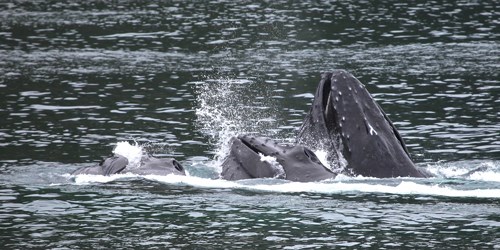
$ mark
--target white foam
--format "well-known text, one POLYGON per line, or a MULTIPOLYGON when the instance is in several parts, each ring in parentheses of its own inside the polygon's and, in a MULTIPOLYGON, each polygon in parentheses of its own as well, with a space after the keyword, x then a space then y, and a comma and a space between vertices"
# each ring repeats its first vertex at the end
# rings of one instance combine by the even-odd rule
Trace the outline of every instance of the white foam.
POLYGON ((483 181, 500 182, 500 174, 499 172, 489 171, 485 171, 483 172, 476 172, 470 175, 469 178, 469 179, 474 180, 483 181))
POLYGON ((328 151, 324 150, 317 150, 314 152, 320 161, 323 165, 330 169, 332 169, 332 168, 329 163, 327 159, 328 155, 328 151))
MULTIPOLYGON (((335 177, 335 181, 350 181, 357 180, 355 181, 366 180, 376 180, 380 178, 372 177, 367 177, 359 175, 357 176, 352 176, 346 175, 342 173, 340 173, 335 177)), ((406 177, 401 177, 404 178, 406 177)))
POLYGON ((429 164, 426 168, 428 171, 437 176, 444 178, 459 178, 479 181, 500 182, 500 162, 490 161, 465 161, 463 162, 459 162, 439 163, 429 164))
POLYGON ((138 175, 130 173, 127 173, 123 174, 116 174, 107 176, 101 175, 95 175, 81 174, 71 177, 74 177, 74 182, 79 185, 85 184, 98 183, 106 183, 114 181, 118 179, 131 178, 135 178, 139 177, 138 175))
POLYGON ((136 141, 134 145, 132 145, 126 141, 122 141, 117 143, 116 147, 114 148, 113 153, 121 155, 127 158, 129 162, 127 166, 128 167, 133 167, 131 168, 139 167, 141 163, 141 161, 143 154, 143 149, 136 141))
POLYGON ((352 193, 352 192, 369 193, 381 193, 405 195, 421 195, 453 197, 500 198, 500 189, 486 189, 460 190, 445 186, 421 184, 410 181, 403 181, 398 185, 394 186, 379 184, 332 182, 312 182, 304 183, 292 182, 273 184, 251 184, 215 179, 211 179, 189 176, 169 175, 165 176, 151 175, 141 176, 133 174, 119 174, 108 176, 84 175, 77 175, 74 182, 78 184, 105 183, 120 179, 135 178, 143 178, 164 183, 178 185, 187 185, 202 188, 216 188, 239 189, 258 191, 289 193, 300 193, 305 192, 327 194, 352 193))
POLYGON ((428 165, 427 168, 433 175, 440 176, 448 178, 453 178, 461 176, 469 172, 470 171, 466 169, 461 167, 451 166, 446 166, 439 164, 434 164, 432 165, 428 165))

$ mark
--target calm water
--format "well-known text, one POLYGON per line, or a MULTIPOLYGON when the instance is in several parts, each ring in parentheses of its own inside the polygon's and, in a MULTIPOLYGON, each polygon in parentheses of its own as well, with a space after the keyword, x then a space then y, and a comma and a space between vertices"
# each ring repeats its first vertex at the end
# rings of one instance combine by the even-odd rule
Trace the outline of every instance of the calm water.
POLYGON ((379 2, 375 1, 336 2, 170 1, 166 2, 92 1, 53 3, 42 1, 0 2, 0 243, 3 249, 52 248, 64 249, 91 248, 277 248, 281 249, 342 248, 500 248, 500 9, 496 1, 379 2), (361 80, 394 122, 405 139, 415 161, 438 176, 430 179, 382 179, 340 176, 328 182, 303 184, 271 180, 252 180, 233 182, 217 180, 221 158, 227 153, 226 142, 231 135, 256 132, 286 142, 292 141, 310 104, 321 72, 339 68, 348 70, 361 80), (92 177, 67 175, 76 168, 95 164, 109 155, 118 141, 137 142, 148 152, 161 157, 175 157, 186 167, 190 177, 135 176, 92 177))

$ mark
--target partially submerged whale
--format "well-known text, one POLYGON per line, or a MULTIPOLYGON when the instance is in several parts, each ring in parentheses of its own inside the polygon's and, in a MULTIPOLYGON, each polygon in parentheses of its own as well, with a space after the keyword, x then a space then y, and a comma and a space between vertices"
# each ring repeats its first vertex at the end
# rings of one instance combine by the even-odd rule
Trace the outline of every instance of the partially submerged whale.
POLYGON ((339 70, 331 73, 323 73, 315 94, 312 106, 299 131, 296 141, 314 149, 328 150, 329 155, 328 159, 339 167, 343 167, 346 172, 351 174, 382 178, 387 177, 429 177, 430 174, 417 168, 412 161, 408 150, 403 139, 391 121, 382 109, 375 101, 361 82, 349 73, 343 70, 339 70))
POLYGON ((263 137, 257 137, 246 135, 240 135, 240 136, 232 138, 230 152, 222 165, 221 179, 232 180, 236 180, 256 178, 274 178, 302 182, 318 181, 322 180, 335 178, 335 174, 323 165, 316 155, 306 147, 299 144, 290 146, 288 145, 281 145, 269 138, 263 137))
MULTIPOLYGON (((221 179, 236 180, 256 178, 274 178, 302 182, 318 181, 335 178, 337 173, 324 166, 315 154, 308 148, 327 150, 329 163, 347 174, 359 175, 382 178, 391 177, 430 177, 431 174, 416 167, 412 161, 403 139, 392 122, 366 89, 362 83, 349 73, 342 69, 331 73, 324 73, 316 91, 312 106, 301 127, 297 136, 297 145, 281 145, 269 138, 243 135, 232 138, 230 151, 222 165, 221 179)), ((148 156, 142 160, 140 167, 135 168, 127 167, 128 159, 118 153, 95 166, 76 169, 72 174, 87 174, 108 175, 122 173, 165 175, 170 174, 185 175, 184 169, 174 158, 161 159, 148 156)))
POLYGON ((141 175, 167 175, 171 174, 180 175, 185 175, 185 171, 182 165, 173 158, 157 158, 150 156, 143 158, 139 167, 128 167, 129 162, 127 158, 116 153, 114 156, 105 159, 98 165, 79 168, 72 173, 72 175, 85 174, 100 175, 104 175, 106 176, 114 174, 131 173, 141 175))

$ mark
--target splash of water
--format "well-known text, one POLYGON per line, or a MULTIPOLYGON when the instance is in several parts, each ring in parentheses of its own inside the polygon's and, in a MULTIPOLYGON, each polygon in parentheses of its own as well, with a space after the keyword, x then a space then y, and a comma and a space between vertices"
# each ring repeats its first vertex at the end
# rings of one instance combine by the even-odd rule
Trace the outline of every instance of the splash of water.
POLYGON ((215 159, 209 165, 220 170, 220 165, 229 151, 231 138, 241 134, 254 134, 256 133, 270 137, 277 126, 277 121, 272 98, 267 95, 271 92, 266 89, 270 86, 264 84, 254 87, 257 83, 251 80, 245 79, 218 79, 216 80, 207 80, 196 85, 197 101, 196 115, 197 119, 196 123, 200 131, 209 137, 209 142, 215 146, 215 159))
POLYGON ((465 161, 463 162, 454 162, 444 163, 440 162, 429 164, 426 167, 427 170, 433 174, 438 177, 445 178, 456 178, 474 180, 479 181, 500 182, 500 161, 465 161))
POLYGON ((320 161, 323 165, 330 169, 332 169, 332 167, 329 163, 328 158, 328 151, 320 149, 321 150, 317 150, 314 152, 320 161))
POLYGON ((128 167, 135 168, 140 167, 142 156, 143 158, 143 147, 138 144, 136 141, 134 145, 132 145, 126 141, 119 141, 116 146, 112 152, 115 154, 118 154, 123 156, 127 158, 129 162, 127 166, 128 167))
POLYGON ((331 135, 332 140, 326 138, 322 140, 316 141, 308 140, 299 142, 312 149, 323 165, 335 173, 344 173, 353 174, 347 167, 347 161, 344 157, 342 153, 343 147, 342 141, 338 135, 331 135), (334 150, 332 153, 332 149, 334 150))
POLYGON ((272 178, 284 179, 286 178, 286 174, 283 168, 283 166, 281 166, 275 157, 271 156, 266 156, 261 153, 259 153, 260 161, 269 163, 273 169, 274 168, 276 171, 276 173, 274 177, 272 178))

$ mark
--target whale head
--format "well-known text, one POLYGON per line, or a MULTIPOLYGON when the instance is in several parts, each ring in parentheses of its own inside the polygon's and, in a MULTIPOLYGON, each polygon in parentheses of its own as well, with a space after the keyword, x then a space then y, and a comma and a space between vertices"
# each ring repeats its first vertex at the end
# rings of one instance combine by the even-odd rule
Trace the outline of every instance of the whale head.
POLYGON ((127 172, 136 174, 141 175, 167 175, 171 174, 178 175, 186 175, 184 167, 176 160, 173 158, 158 158, 149 156, 142 159, 140 166, 135 168, 130 168, 125 169, 124 173, 127 172))
POLYGON ((269 138, 245 135, 232 138, 230 152, 222 165, 222 171, 221 175, 223 179, 232 180, 255 178, 274 178, 305 182, 310 181, 317 181, 336 177, 333 173, 325 167, 314 153, 306 147, 302 145, 282 145, 269 138))
POLYGON ((330 160, 338 164, 344 162, 347 171, 353 174, 358 175, 377 177, 390 177, 403 176, 424 177, 425 175, 414 166, 404 142, 396 128, 362 83, 351 74, 343 70, 339 70, 331 73, 324 73, 316 91, 315 96, 310 112, 306 117, 297 137, 298 141, 313 148, 322 147, 329 151, 330 160))
POLYGON ((114 154, 114 155, 105 159, 98 165, 79 168, 72 173, 72 175, 84 174, 101 175, 108 175, 124 173, 131 173, 141 175, 167 175, 171 174, 180 175, 185 175, 185 169, 179 162, 172 158, 157 158, 149 156, 143 158, 139 167, 128 167, 129 162, 127 158, 118 154, 114 154))

